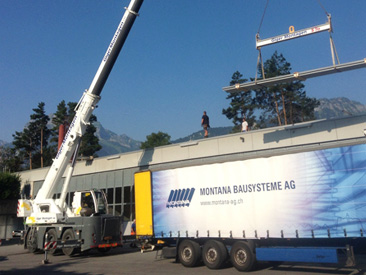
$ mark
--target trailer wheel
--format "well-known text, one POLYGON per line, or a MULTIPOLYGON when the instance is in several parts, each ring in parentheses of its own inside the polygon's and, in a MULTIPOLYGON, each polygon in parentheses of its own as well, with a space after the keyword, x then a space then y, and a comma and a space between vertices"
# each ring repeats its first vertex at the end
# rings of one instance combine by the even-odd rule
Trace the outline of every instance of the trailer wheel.
POLYGON ((56 253, 57 247, 57 233, 55 229, 52 228, 47 231, 48 235, 48 241, 51 242, 56 242, 56 244, 50 247, 48 251, 52 255, 56 253))
POLYGON ((221 242, 214 240, 210 240, 205 243, 203 247, 202 254, 203 261, 208 268, 213 269, 217 269, 221 268, 223 264, 226 260, 228 257, 228 253, 225 245, 221 242))
POLYGON ((178 250, 178 256, 181 263, 186 267, 193 267, 197 265, 201 259, 201 250, 200 245, 196 242, 189 240, 183 240, 180 244, 178 250))
MULTIPOLYGON (((66 229, 62 236, 62 241, 74 240, 75 239, 73 230, 70 228, 68 229, 66 229)), ((72 248, 72 247, 70 248, 62 248, 62 252, 66 255, 69 256, 73 255, 76 251, 76 248, 72 248)))
POLYGON ((230 254, 231 261, 234 267, 239 271, 250 271, 252 268, 255 262, 255 256, 250 247, 247 243, 242 241, 239 241, 233 244, 230 254))

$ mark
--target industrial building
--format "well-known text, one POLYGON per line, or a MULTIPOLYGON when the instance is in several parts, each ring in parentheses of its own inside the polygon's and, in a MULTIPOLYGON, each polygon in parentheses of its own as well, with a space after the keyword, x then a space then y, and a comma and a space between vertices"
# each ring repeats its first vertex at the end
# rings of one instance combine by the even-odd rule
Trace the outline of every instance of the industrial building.
MULTIPOLYGON (((107 195, 110 214, 123 216, 124 221, 131 221, 135 218, 134 189, 134 174, 140 171, 149 170, 153 171, 171 169, 188 166, 193 166, 256 158, 264 158, 279 155, 361 144, 365 144, 366 115, 360 115, 328 120, 319 120, 290 125, 250 131, 245 133, 237 133, 165 146, 147 150, 143 150, 87 160, 77 162, 70 185, 67 200, 69 204, 75 190, 100 189, 104 190, 107 195)), ((43 182, 49 168, 44 168, 20 172, 23 190, 28 190, 30 196, 35 197, 43 182)), ((55 196, 59 198, 62 188, 62 184, 58 184, 55 196)), ((65 180, 65 174, 61 182, 65 180)))

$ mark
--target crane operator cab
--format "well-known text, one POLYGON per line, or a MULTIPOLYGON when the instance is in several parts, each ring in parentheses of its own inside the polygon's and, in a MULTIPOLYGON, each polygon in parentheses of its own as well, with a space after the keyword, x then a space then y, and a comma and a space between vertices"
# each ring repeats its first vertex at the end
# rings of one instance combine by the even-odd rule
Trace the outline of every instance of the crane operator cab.
POLYGON ((87 190, 89 191, 74 192, 74 198, 72 204, 73 213, 77 216, 89 216, 99 214, 107 214, 107 201, 104 192, 97 190, 87 190))

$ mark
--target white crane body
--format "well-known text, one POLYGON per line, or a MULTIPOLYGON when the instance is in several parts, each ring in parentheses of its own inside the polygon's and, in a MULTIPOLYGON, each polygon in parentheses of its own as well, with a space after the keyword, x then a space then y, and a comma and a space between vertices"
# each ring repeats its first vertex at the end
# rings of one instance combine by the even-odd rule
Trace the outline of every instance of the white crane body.
MULTIPOLYGON (((55 239, 64 239, 65 232, 70 229, 66 234, 65 238, 69 240, 71 235, 75 239, 80 226, 89 233, 97 234, 92 232, 86 228, 86 223, 93 227, 100 227, 96 224, 108 223, 110 226, 119 227, 115 231, 120 240, 121 217, 114 217, 110 215, 106 215, 107 209, 105 196, 102 192, 94 190, 81 191, 75 192, 73 204, 71 208, 67 206, 65 200, 73 171, 74 165, 79 143, 88 126, 90 117, 97 104, 100 99, 100 94, 127 37, 142 4, 144 0, 131 0, 129 5, 122 18, 88 90, 84 92, 75 109, 75 115, 42 186, 38 192, 34 200, 19 200, 18 205, 18 217, 26 217, 26 223, 29 227, 27 234, 25 245, 32 251, 42 248, 43 239, 47 231, 55 239), (59 185, 68 165, 69 167, 61 194, 60 199, 53 199, 56 187, 59 185), (86 208, 86 201, 90 204, 86 208), (74 160, 69 164, 73 156, 74 160), (70 226, 71 222, 74 226, 70 226)), ((93 246, 89 243, 93 240, 82 239, 79 243, 82 243, 81 249, 85 250, 93 246)), ((72 254, 69 250, 65 249, 64 254, 72 254)), ((108 240, 112 239, 116 236, 108 236, 108 240)), ((116 246, 108 241, 111 246, 106 247, 116 246)), ((106 228, 101 225, 100 228, 106 228)))

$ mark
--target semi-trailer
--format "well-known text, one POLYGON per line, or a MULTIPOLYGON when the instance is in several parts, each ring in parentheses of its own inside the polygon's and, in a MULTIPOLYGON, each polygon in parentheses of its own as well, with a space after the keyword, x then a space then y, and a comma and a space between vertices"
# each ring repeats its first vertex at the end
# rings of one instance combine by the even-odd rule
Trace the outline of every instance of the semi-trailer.
POLYGON ((189 164, 182 162, 171 168, 153 167, 135 174, 136 232, 144 250, 163 248, 163 254, 175 256, 184 266, 191 267, 203 261, 206 266, 212 269, 220 268, 228 259, 237 270, 246 271, 252 269, 256 261, 280 261, 355 264, 354 248, 364 246, 364 233, 366 222, 366 146, 361 126, 355 137, 343 139, 351 129, 345 125, 337 129, 322 129, 321 122, 311 122, 285 127, 262 136, 262 140, 252 140, 251 132, 239 134, 244 143, 251 143, 252 151, 232 154, 216 154, 189 164), (265 143, 272 144, 276 136, 284 146, 269 148, 265 143), (325 141, 327 135, 334 137, 325 141), (324 130, 329 132, 323 135, 324 130))

